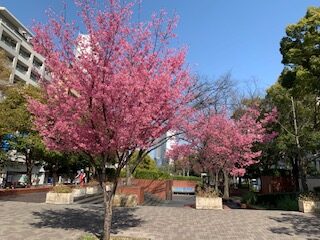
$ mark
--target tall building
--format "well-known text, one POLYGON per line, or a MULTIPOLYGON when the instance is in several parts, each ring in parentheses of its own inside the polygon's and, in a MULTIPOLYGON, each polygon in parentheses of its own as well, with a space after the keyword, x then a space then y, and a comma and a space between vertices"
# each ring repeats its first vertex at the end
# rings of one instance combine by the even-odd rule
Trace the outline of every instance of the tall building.
MULTIPOLYGON (((39 54, 34 51, 31 42, 33 35, 19 20, 4 7, 0 7, 0 49, 4 50, 11 64, 11 69, 12 71, 9 79, 9 83, 14 83, 23 82, 34 85, 37 85, 37 76, 44 74, 45 67, 44 66, 44 58, 39 54)), ((6 79, 0 79, 1 80, 8 80, 6 79)))
MULTIPOLYGON (((11 84, 21 82, 37 86, 37 76, 44 74, 44 58, 39 54, 34 51, 31 42, 33 35, 21 22, 4 7, 0 7, 0 49, 4 51, 9 60, 11 73, 9 79, 0 79, 0 85, 5 84, 11 84)), ((20 155, 13 151, 9 153, 12 161, 7 164, 4 168, 0 169, 0 184, 2 187, 7 186, 18 186, 26 181, 26 169, 24 156, 20 155)), ((45 171, 42 166, 35 166, 32 171, 32 178, 33 184, 43 184, 45 181, 45 171)), ((3 142, 1 142, 1 146, 3 149, 3 142)), ((2 94, 0 90, 0 100, 2 94)))

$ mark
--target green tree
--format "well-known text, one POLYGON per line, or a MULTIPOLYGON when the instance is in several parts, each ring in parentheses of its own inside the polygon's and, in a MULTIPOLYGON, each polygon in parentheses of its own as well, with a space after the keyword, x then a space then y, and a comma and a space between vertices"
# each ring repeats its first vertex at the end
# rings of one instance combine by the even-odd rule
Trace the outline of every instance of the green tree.
POLYGON ((271 155, 277 154, 279 160, 287 160, 292 167, 292 173, 295 180, 296 187, 298 190, 298 179, 301 178, 303 190, 307 190, 306 178, 307 174, 308 165, 318 154, 317 150, 320 148, 320 136, 319 131, 315 129, 313 95, 308 95, 300 96, 299 101, 291 95, 291 91, 283 87, 278 82, 268 89, 266 99, 271 104, 277 107, 279 115, 277 131, 280 133, 275 142, 274 148, 268 152, 271 155))
POLYGON ((306 94, 312 93, 318 95, 320 91, 320 16, 320 8, 314 7, 310 7, 305 15, 298 23, 289 25, 286 29, 286 36, 281 40, 280 47, 281 45, 280 51, 283 57, 282 62, 285 66, 279 79, 280 84, 286 88, 290 89, 292 94, 296 97, 300 97, 306 94))
POLYGON ((155 160, 149 155, 148 154, 141 159, 138 158, 139 153, 137 150, 136 153, 135 151, 131 157, 132 159, 130 162, 131 168, 134 172, 135 169, 150 170, 157 170, 157 166, 155 160))
POLYGON ((16 150, 16 156, 23 155, 25 159, 25 163, 27 171, 27 183, 31 185, 32 170, 34 166, 40 162, 44 150, 44 146, 41 139, 36 131, 33 130, 32 118, 27 108, 27 99, 30 97, 41 99, 42 97, 40 90, 30 85, 16 85, 5 89, 4 93, 5 97, 0 103, 0 136, 10 134, 13 136, 10 140, 10 150, 16 150))
POLYGON ((302 181, 303 190, 307 190, 306 179, 308 166, 313 157, 317 156, 319 147, 319 132, 320 128, 319 121, 320 70, 320 8, 314 7, 310 7, 304 17, 295 24, 289 25, 286 29, 286 36, 281 40, 280 47, 280 51, 282 55, 282 61, 284 68, 279 78, 277 83, 268 90, 269 99, 277 106, 281 114, 281 118, 279 122, 282 128, 282 132, 278 139, 278 146, 282 153, 290 157, 293 170, 295 176, 299 175, 302 181))

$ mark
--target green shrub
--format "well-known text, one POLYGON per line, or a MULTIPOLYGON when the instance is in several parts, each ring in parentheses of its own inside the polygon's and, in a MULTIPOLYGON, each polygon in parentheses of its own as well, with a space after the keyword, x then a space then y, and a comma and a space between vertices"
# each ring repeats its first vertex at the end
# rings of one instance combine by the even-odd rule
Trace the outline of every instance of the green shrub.
POLYGON ((196 196, 210 198, 214 198, 219 197, 219 193, 216 192, 213 188, 209 187, 207 188, 201 185, 197 185, 196 188, 196 196))
POLYGON ((305 192, 307 193, 303 193, 299 195, 299 200, 308 201, 320 201, 320 194, 315 192, 305 192))
POLYGON ((257 200, 257 195, 253 192, 250 191, 248 192, 242 197, 241 202, 247 204, 256 204, 257 200))
POLYGON ((277 193, 265 194, 257 195, 257 204, 262 205, 270 206, 272 208, 276 208, 279 201, 281 201, 281 199, 286 197, 286 196, 290 198, 291 199, 297 199, 298 195, 299 194, 292 192, 294 193, 277 193))
POLYGON ((57 193, 71 193, 72 191, 73 190, 69 187, 65 185, 57 185, 53 187, 52 192, 57 193))
POLYGON ((276 207, 276 209, 290 211, 298 211, 299 209, 298 202, 296 198, 291 198, 290 196, 286 195, 278 200, 276 207))

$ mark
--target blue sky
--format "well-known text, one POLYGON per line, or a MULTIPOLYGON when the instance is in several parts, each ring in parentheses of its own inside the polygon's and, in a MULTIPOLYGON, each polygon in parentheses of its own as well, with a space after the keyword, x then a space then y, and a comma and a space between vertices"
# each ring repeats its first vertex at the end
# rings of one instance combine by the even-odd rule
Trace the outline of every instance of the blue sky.
MULTIPOLYGON (((288 24, 296 22, 303 17, 308 6, 319 6, 319 0, 271 0, 267 1, 247 0, 240 1, 235 0, 144 0, 142 4, 142 19, 146 18, 153 12, 163 8, 170 13, 176 12, 180 17, 180 22, 177 29, 178 39, 175 43, 189 46, 188 62, 194 71, 202 75, 206 75, 212 78, 216 78, 231 70, 233 78, 239 82, 240 88, 245 89, 247 85, 251 83, 252 78, 257 79, 260 88, 265 89, 276 81, 283 67, 281 63, 281 56, 279 52, 279 43, 285 32, 285 28, 288 24)), ((27 27, 31 27, 33 19, 40 21, 46 21, 45 10, 50 7, 57 11, 61 11, 63 6, 60 0, 0 0, 0 5, 5 6, 27 27)), ((68 6, 66 15, 70 18, 75 18, 76 12, 71 0, 67 0, 68 6)))

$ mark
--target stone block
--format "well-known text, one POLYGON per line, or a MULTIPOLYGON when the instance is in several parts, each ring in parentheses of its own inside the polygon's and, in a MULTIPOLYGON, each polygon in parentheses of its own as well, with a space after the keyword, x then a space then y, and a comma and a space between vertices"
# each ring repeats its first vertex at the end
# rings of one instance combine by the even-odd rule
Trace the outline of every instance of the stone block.
POLYGON ((60 193, 48 192, 46 195, 46 203, 51 204, 69 204, 73 203, 74 198, 72 193, 60 193))
POLYGON ((196 196, 196 209, 223 209, 222 200, 222 198, 218 197, 210 198, 204 197, 200 197, 196 196))
POLYGON ((100 186, 87 186, 86 189, 86 194, 90 195, 98 193, 99 191, 100 186))
POLYGON ((320 201, 306 201, 300 200, 298 201, 299 207, 299 211, 300 211, 304 213, 309 213, 320 212, 320 201))
POLYGON ((73 196, 76 198, 78 197, 82 197, 86 195, 86 188, 76 188, 72 189, 73 196))
POLYGON ((113 202, 113 206, 118 207, 136 207, 138 204, 138 200, 136 195, 130 195, 116 194, 114 197, 113 202))

